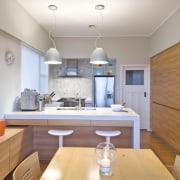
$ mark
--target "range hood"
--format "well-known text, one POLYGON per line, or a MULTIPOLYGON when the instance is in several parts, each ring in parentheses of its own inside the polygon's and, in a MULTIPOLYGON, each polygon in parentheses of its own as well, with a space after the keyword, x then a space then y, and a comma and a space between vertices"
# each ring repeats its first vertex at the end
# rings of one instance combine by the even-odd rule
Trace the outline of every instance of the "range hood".
POLYGON ((78 60, 76 59, 68 59, 67 61, 67 65, 66 69, 65 76, 78 76, 78 60))
POLYGON ((73 58, 71 59, 62 59, 62 64, 57 66, 52 66, 52 71, 54 71, 54 72, 55 77, 57 73, 57 77, 91 77, 92 75, 92 64, 89 63, 90 60, 88 59, 83 59, 73 58))

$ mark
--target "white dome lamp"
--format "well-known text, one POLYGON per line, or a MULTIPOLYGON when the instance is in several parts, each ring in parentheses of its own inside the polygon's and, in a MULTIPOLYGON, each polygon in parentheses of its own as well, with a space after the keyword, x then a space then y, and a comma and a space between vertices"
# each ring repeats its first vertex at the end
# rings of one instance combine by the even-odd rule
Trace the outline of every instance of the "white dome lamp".
MULTIPOLYGON (((108 57, 106 53, 103 48, 97 47, 97 40, 102 37, 101 33, 96 29, 95 30, 98 34, 98 36, 95 41, 95 49, 92 54, 91 56, 90 63, 93 64, 107 64, 108 62, 108 57)), ((96 10, 104 10, 104 8, 105 6, 101 4, 97 5, 95 7, 96 10)), ((94 25, 89 25, 90 28, 96 28, 96 26, 94 25)), ((102 16, 102 20, 103 22, 103 18, 102 16)))
POLYGON ((108 58, 106 53, 103 48, 100 48, 96 47, 96 48, 93 52, 91 56, 90 63, 93 64, 107 64, 108 62, 108 58))
MULTIPOLYGON (((48 49, 48 50, 45 55, 45 61, 43 61, 47 64, 62 64, 62 60, 60 56, 60 54, 56 48, 56 45, 52 37, 50 31, 49 33, 49 37, 53 44, 54 48, 52 48, 48 49)), ((49 10, 54 11, 55 11, 59 8, 55 5, 50 5, 48 6, 49 10)))
POLYGON ((47 64, 62 64, 62 60, 60 56, 60 54, 56 48, 54 41, 53 42, 52 38, 49 38, 52 40, 54 47, 55 48, 49 48, 45 55, 45 61, 43 61, 47 64))

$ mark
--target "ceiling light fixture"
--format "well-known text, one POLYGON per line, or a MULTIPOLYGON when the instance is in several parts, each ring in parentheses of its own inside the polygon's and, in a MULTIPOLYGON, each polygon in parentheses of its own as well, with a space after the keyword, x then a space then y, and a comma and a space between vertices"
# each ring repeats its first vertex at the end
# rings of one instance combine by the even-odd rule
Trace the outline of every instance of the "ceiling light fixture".
MULTIPOLYGON (((62 64, 62 60, 60 56, 60 54, 56 48, 56 46, 55 42, 52 37, 51 32, 49 32, 49 39, 51 40, 54 47, 49 49, 48 50, 45 55, 45 61, 43 61, 47 64, 62 64)), ((50 5, 49 4, 48 9, 54 12, 57 11, 58 7, 55 5, 50 5)), ((56 27, 56 18, 54 13, 55 25, 56 27)))
POLYGON ((48 9, 54 11, 58 10, 58 7, 56 5, 52 5, 52 4, 48 6, 48 9))
POLYGON ((105 6, 101 4, 99 4, 95 6, 95 9, 98 10, 104 10, 105 6))
MULTIPOLYGON (((95 41, 95 49, 92 54, 91 56, 90 63, 93 64, 107 64, 108 62, 108 57, 106 53, 103 48, 97 47, 97 40, 101 38, 102 36, 101 34, 97 29, 95 25, 89 25, 89 28, 94 28, 98 35, 95 41)), ((104 10, 104 8, 105 6, 100 4, 98 5, 96 5, 95 8, 97 10, 104 10)), ((102 19, 101 17, 102 21, 103 23, 103 17, 101 13, 102 19)))

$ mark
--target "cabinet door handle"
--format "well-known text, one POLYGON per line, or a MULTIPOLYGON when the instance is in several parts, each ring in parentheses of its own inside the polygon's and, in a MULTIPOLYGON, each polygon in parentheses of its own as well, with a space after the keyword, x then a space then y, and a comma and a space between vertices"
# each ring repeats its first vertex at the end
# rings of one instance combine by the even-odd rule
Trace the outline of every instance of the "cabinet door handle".
POLYGON ((144 97, 148 96, 147 95, 145 91, 144 93, 144 97))

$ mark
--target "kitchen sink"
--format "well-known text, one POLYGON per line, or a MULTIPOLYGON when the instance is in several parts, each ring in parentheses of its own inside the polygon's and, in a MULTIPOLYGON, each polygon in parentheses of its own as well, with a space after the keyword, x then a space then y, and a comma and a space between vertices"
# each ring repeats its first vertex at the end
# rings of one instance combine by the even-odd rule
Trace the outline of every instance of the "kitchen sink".
POLYGON ((84 107, 85 105, 85 98, 79 98, 81 99, 72 97, 66 98, 64 97, 56 101, 61 102, 65 103, 64 104, 64 107, 73 107, 78 106, 80 100, 81 103, 81 107, 84 107))
POLYGON ((55 110, 96 110, 96 108, 92 107, 81 107, 81 109, 78 109, 78 107, 59 107, 55 110))
POLYGON ((58 107, 57 110, 77 110, 77 107, 58 107))

